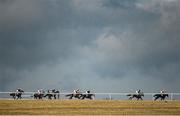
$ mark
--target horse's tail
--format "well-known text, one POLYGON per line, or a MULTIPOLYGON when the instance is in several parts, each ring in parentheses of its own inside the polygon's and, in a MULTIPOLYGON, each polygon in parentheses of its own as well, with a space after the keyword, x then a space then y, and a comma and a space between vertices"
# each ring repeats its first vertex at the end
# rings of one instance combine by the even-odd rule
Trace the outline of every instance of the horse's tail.
POLYGON ((13 93, 8 94, 11 96, 13 96, 13 93))
POLYGON ((64 95, 67 97, 72 96, 72 94, 66 94, 68 95, 64 95))
POLYGON ((128 94, 125 96, 132 96, 132 94, 128 94))
POLYGON ((24 90, 19 91, 23 93, 24 93, 24 90))

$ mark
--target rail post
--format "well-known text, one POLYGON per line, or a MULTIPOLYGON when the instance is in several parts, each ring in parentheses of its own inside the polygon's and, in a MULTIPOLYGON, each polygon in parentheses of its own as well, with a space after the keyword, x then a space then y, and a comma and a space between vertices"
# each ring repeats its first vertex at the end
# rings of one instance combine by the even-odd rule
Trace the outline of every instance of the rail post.
POLYGON ((154 94, 152 92, 151 96, 152 94, 152 99, 154 102, 154 97, 153 96, 154 94))
POLYGON ((173 93, 169 94, 171 95, 171 102, 173 99, 173 93))
POLYGON ((113 99, 112 98, 110 92, 109 95, 109 100, 113 99))

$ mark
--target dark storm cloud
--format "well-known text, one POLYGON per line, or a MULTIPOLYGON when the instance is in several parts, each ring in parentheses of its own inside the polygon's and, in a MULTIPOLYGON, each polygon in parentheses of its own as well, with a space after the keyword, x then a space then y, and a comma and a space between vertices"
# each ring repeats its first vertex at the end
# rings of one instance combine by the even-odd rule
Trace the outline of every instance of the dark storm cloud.
MULTIPOLYGON (((47 3, 39 0, 38 1, 34 0, 30 1, 26 0, 16 0, 12 1, 1 1, 0 8, 0 15, 1 13, 0 24, 1 25, 0 32, 1 37, 0 40, 0 50, 1 58, 0 56, 1 72, 1 88, 4 88, 7 84, 22 78, 17 74, 22 70, 31 70, 40 65, 51 63, 53 64, 59 57, 66 57, 66 52, 68 52, 68 47, 65 47, 71 44, 67 41, 65 36, 63 38, 63 32, 60 38, 57 37, 57 33, 55 33, 56 29, 58 26, 62 26, 61 19, 63 20, 63 11, 59 11, 59 17, 52 20, 51 16, 52 17, 57 15, 57 13, 53 15, 51 12, 55 9, 53 4, 47 4, 50 6, 46 6, 47 3), (46 8, 48 8, 51 7, 50 11, 46 11, 46 8), (60 20, 60 24, 58 24, 57 20, 60 20), (52 36, 50 33, 54 33, 54 34, 52 36)), ((59 4, 65 7, 64 4, 59 4)))
POLYGON ((179 44, 180 44, 179 33, 180 24, 178 19, 180 18, 179 11, 179 1, 173 0, 153 0, 149 1, 133 0, 124 0, 120 1, 114 0, 55 0, 52 1, 48 0, 16 0, 12 1, 8 0, 0 0, 0 59, 0 90, 8 90, 14 88, 21 87, 27 90, 33 90, 39 88, 60 88, 66 90, 70 90, 74 88, 88 88, 97 91, 107 90, 110 91, 117 91, 121 88, 128 90, 127 83, 131 84, 130 88, 144 88, 147 90, 152 91, 155 88, 163 88, 165 84, 172 90, 177 90, 173 83, 178 80, 180 64, 179 44), (154 83, 153 88, 147 81, 154 83), (167 83, 170 79, 172 83, 167 83))

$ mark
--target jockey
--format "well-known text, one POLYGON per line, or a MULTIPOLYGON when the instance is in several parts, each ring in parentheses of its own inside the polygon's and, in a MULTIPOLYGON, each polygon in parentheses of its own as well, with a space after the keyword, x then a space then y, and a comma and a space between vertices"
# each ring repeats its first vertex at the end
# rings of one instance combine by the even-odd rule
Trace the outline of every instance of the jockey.
POLYGON ((22 92, 23 90, 20 88, 19 88, 15 91, 18 93, 22 92))
POLYGON ((90 92, 90 90, 86 91, 86 94, 89 94, 90 92))
POLYGON ((165 91, 164 89, 160 91, 161 96, 162 95, 166 92, 165 91))
POLYGON ((81 92, 80 91, 78 88, 77 90, 73 90, 73 94, 75 95, 81 92))
POLYGON ((139 95, 141 92, 140 88, 139 90, 136 90, 136 94, 139 95))
POLYGON ((73 94, 76 94, 76 90, 73 90, 73 94))
POLYGON ((78 89, 77 88, 76 93, 80 93, 80 90, 78 89))
POLYGON ((19 90, 19 89, 17 89, 16 91, 18 94, 19 90))
POLYGON ((40 94, 44 91, 41 89, 40 89, 38 90, 38 94, 40 94))

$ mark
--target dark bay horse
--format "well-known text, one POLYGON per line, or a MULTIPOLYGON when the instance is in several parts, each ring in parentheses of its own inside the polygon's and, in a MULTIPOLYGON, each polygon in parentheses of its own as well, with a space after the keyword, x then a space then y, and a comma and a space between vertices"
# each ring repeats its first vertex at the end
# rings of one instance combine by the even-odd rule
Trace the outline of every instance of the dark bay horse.
POLYGON ((44 93, 34 93, 33 97, 35 98, 33 99, 43 99, 44 95, 44 93))
POLYGON ((22 93, 24 93, 24 91, 22 90, 18 90, 18 92, 13 92, 9 94, 11 96, 15 99, 21 99, 22 97, 22 93))
POLYGON ((44 97, 48 97, 48 99, 52 99, 53 96, 55 96, 51 93, 48 93, 44 95, 44 97))
POLYGON ((57 90, 53 89, 52 91, 54 99, 59 99, 60 95, 60 92, 57 90))
POLYGON ((170 97, 169 96, 168 94, 156 94, 152 97, 154 97, 154 101, 155 101, 160 98, 161 100, 165 100, 166 97, 170 97))
POLYGON ((69 99, 75 98, 80 99, 81 99, 82 95, 81 93, 78 93, 74 94, 68 94, 64 96, 69 97, 69 99))
POLYGON ((93 100, 91 99, 95 98, 95 94, 89 93, 85 94, 82 94, 81 99, 88 99, 93 100))
POLYGON ((138 100, 144 100, 141 98, 145 96, 144 95, 143 93, 138 93, 140 94, 130 94, 126 95, 130 97, 129 98, 131 101, 134 97, 135 98, 138 100))
POLYGON ((51 98, 58 99, 59 99, 60 95, 60 92, 57 90, 54 89, 50 92, 48 89, 48 93, 44 95, 44 97, 48 97, 48 99, 53 99, 51 98))

